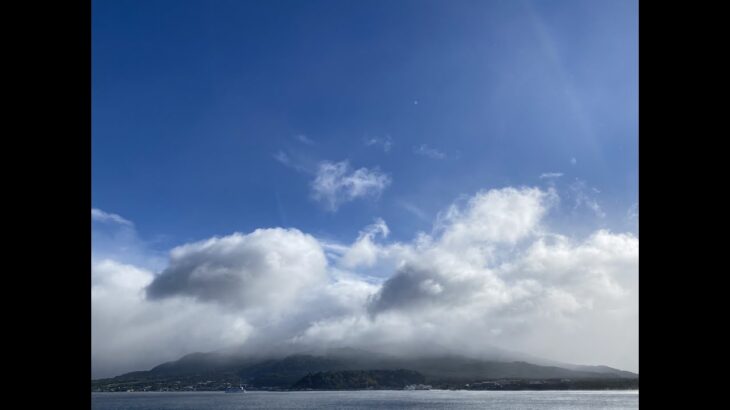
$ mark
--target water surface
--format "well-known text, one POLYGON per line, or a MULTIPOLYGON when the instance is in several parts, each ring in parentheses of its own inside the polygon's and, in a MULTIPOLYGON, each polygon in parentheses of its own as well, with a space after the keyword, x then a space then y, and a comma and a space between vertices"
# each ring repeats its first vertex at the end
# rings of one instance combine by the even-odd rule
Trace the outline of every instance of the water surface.
POLYGON ((248 392, 244 394, 228 394, 221 392, 141 392, 119 393, 92 393, 92 410, 166 410, 170 409, 193 410, 285 409, 345 409, 349 410, 372 409, 464 409, 511 410, 534 409, 560 410, 575 409, 638 409, 638 391, 462 391, 433 390, 429 391, 366 391, 310 392, 248 392))

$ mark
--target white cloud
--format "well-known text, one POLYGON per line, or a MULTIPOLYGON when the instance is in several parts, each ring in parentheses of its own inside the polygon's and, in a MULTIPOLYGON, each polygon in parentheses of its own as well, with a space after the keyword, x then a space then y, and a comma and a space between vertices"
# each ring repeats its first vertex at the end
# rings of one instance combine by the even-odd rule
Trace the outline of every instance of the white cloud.
POLYGON ((583 241, 578 242, 562 236, 540 237, 516 260, 499 266, 499 274, 504 277, 540 280, 585 298, 581 298, 591 305, 603 299, 620 298, 635 286, 636 273, 638 258, 638 239, 630 234, 614 234, 606 230, 598 230, 583 241))
POLYGON ((412 214, 421 220, 430 222, 431 221, 427 213, 417 206, 410 202, 402 200, 398 200, 397 203, 400 207, 412 214))
POLYGON ((542 173, 539 177, 541 179, 550 179, 562 177, 565 174, 558 172, 550 172, 546 173, 542 173))
POLYGON ((287 153, 281 150, 272 156, 276 161, 282 164, 299 172, 307 174, 313 174, 313 167, 310 160, 296 152, 291 152, 287 153))
POLYGON ((433 159, 438 159, 436 160, 444 159, 448 156, 445 153, 434 148, 430 147, 426 144, 423 144, 417 147, 414 147, 414 153, 423 156, 433 159))
POLYGON ((153 280, 154 275, 144 269, 110 260, 103 260, 92 264, 92 288, 91 292, 92 314, 92 377, 97 378, 114 376, 125 372, 148 369, 164 361, 175 360, 185 354, 197 351, 212 351, 228 345, 240 344, 248 338, 252 329, 243 317, 215 306, 196 303, 180 298, 161 301, 148 301, 144 295, 144 287, 153 280))
POLYGON ((585 207, 592 211, 597 217, 602 219, 607 216, 600 205, 597 199, 592 195, 600 193, 599 189, 593 188, 589 189, 585 181, 577 179, 569 186, 574 196, 574 209, 578 209, 582 207, 585 207))
POLYGON ((291 165, 291 161, 288 155, 282 151, 278 151, 275 155, 274 153, 274 158, 279 162, 283 164, 288 166, 291 165))
POLYGON ((297 295, 304 289, 325 280, 327 262, 323 250, 316 239, 295 229, 259 229, 247 235, 237 233, 229 236, 207 240, 174 248, 170 253, 169 265, 150 285, 147 290, 148 297, 155 299, 176 296, 191 296, 200 301, 216 303, 239 310, 253 308, 276 310, 290 307, 295 304, 297 295))
POLYGON ((627 218, 630 220, 634 220, 638 219, 639 214, 638 213, 638 203, 633 203, 629 208, 627 211, 627 218))
POLYGON ((320 163, 316 177, 311 186, 313 198, 321 202, 328 211, 335 211, 344 203, 363 197, 378 197, 391 182, 391 178, 377 169, 360 168, 352 172, 347 161, 335 162, 324 161, 320 163))
POLYGON ((489 267, 503 258, 509 258, 505 253, 519 242, 541 234, 540 221, 551 205, 555 193, 542 191, 536 188, 507 188, 477 193, 462 206, 453 205, 441 216, 434 236, 423 237, 411 245, 397 245, 382 252, 396 254, 402 259, 395 274, 388 279, 370 307, 374 313, 395 309, 424 309, 432 306, 453 307, 459 304, 469 304, 480 300, 495 303, 509 300, 509 290, 489 267))
POLYGON ((539 222, 555 199, 556 195, 553 190, 543 191, 537 188, 506 188, 499 190, 492 190, 478 193, 471 198, 463 210, 454 204, 444 213, 440 214, 439 225, 444 231, 441 241, 444 245, 456 249, 463 249, 475 243, 513 243, 536 231, 539 222))
POLYGON ((92 208, 91 212, 91 216, 92 220, 100 222, 111 222, 119 224, 128 226, 132 226, 133 224, 132 222, 124 218, 119 215, 112 213, 108 213, 96 208, 92 208))
POLYGON ((605 218, 606 214, 603 210, 599 204, 595 199, 586 200, 585 205, 594 212, 597 217, 601 218, 605 218))
POLYGON ((311 341, 328 334, 349 335, 344 344, 357 345, 361 340, 387 340, 404 348, 418 340, 427 339, 460 351, 476 352, 487 342, 507 347, 518 346, 531 354, 536 352, 558 360, 594 363, 599 362, 630 369, 637 369, 637 346, 631 342, 637 337, 637 310, 638 239, 630 234, 615 234, 601 230, 581 241, 546 232, 539 222, 555 200, 555 193, 531 188, 518 189, 507 188, 478 193, 462 207, 452 206, 434 235, 423 235, 409 244, 369 245, 368 252, 382 261, 390 259, 394 272, 370 300, 368 306, 370 320, 335 319, 320 322, 306 332, 311 341), (620 348, 597 340, 624 340, 620 348), (547 345, 540 334, 556 339, 547 345), (586 340, 596 344, 600 349, 587 346, 586 340), (336 329, 345 325, 348 330, 336 329))
POLYGON ((105 212, 98 209, 92 209, 92 221, 97 221, 92 226, 92 255, 95 260, 109 259, 116 260, 122 260, 127 263, 148 269, 155 269, 164 266, 164 255, 150 248, 149 244, 141 240, 138 236, 134 223, 118 215, 105 212))
POLYGON ((340 260, 341 265, 351 269, 360 266, 370 267, 374 265, 378 259, 379 248, 374 244, 374 238, 379 235, 386 239, 389 233, 389 229, 383 219, 377 218, 374 224, 370 225, 360 232, 358 239, 345 251, 340 260))
POLYGON ((315 142, 303 134, 299 134, 294 137, 300 142, 307 145, 314 145, 315 142))
POLYGON ((599 230, 584 238, 571 238, 547 230, 542 221, 558 198, 554 190, 509 187, 480 192, 442 212, 432 234, 421 233, 408 243, 389 240, 389 227, 381 218, 364 228, 352 244, 325 243, 295 229, 265 229, 188 244, 171 250, 168 266, 160 275, 113 261, 94 266, 94 359, 112 369, 144 368, 142 364, 153 365, 183 353, 210 350, 239 342, 253 351, 277 345, 303 348, 329 346, 348 346, 387 351, 412 351, 414 346, 450 349, 460 353, 482 353, 488 344, 571 362, 601 364, 634 370, 638 368, 638 239, 633 234, 599 230), (147 285, 154 297, 143 297, 147 285), (379 270, 379 278, 364 273, 379 270))
POLYGON ((364 142, 365 146, 378 146, 382 148, 384 152, 388 153, 391 149, 393 144, 392 140, 390 136, 386 136, 382 138, 380 137, 370 137, 365 139, 364 142))

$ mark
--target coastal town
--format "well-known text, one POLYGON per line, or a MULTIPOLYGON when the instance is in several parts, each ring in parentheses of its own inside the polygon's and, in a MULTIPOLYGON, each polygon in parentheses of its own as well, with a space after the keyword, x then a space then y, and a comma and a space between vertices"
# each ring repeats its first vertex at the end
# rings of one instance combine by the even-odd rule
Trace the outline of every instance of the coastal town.
MULTIPOLYGON (((273 386, 246 386, 247 391, 275 391, 326 390, 500 390, 504 391, 517 390, 633 390, 638 389, 638 379, 620 379, 548 379, 540 380, 506 379, 476 381, 468 383, 458 383, 440 382, 432 384, 409 384, 402 387, 384 386, 371 386, 363 388, 354 386, 341 386, 337 388, 304 388, 273 386)), ((137 383, 120 383, 98 384, 92 387, 92 392, 164 392, 223 391, 239 386, 238 382, 224 382, 209 380, 192 383, 179 380, 174 381, 137 383)))

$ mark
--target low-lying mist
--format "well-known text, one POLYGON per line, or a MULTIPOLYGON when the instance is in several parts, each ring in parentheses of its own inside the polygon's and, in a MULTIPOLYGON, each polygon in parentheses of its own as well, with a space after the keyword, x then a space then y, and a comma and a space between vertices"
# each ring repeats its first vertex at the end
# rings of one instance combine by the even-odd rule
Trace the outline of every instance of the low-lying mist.
MULTIPOLYGON (((390 241, 388 223, 378 218, 350 244, 328 242, 294 228, 269 228, 217 237, 173 248, 162 268, 155 269, 155 257, 138 250, 133 257, 119 253, 108 243, 95 247, 92 265, 92 377, 112 377, 128 371, 144 370, 192 352, 216 351, 254 356, 279 356, 291 353, 325 354, 330 349, 351 348, 405 356, 454 354, 482 358, 508 359, 536 357, 581 364, 602 364, 637 372, 638 366, 638 238, 632 234, 599 230, 579 239, 550 230, 544 220, 560 198, 554 189, 508 188, 479 192, 461 204, 454 204, 439 215, 431 232, 420 233, 409 242, 390 241)), ((135 250, 134 225, 109 219, 95 229, 115 229, 127 232, 115 247, 135 250)))

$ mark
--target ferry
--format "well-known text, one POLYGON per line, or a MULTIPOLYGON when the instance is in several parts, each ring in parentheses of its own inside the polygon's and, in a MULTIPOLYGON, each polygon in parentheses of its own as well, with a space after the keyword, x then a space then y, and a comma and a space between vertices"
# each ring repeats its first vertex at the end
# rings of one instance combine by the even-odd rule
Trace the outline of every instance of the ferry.
POLYGON ((411 384, 413 385, 408 385, 404 387, 404 390, 432 390, 432 386, 431 385, 417 384, 411 384))
POLYGON ((242 384, 238 386, 240 387, 233 387, 227 388, 225 389, 225 393, 246 393, 246 391, 242 384))

